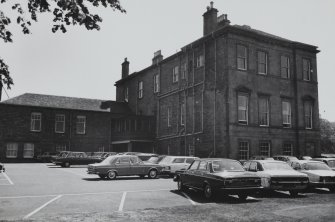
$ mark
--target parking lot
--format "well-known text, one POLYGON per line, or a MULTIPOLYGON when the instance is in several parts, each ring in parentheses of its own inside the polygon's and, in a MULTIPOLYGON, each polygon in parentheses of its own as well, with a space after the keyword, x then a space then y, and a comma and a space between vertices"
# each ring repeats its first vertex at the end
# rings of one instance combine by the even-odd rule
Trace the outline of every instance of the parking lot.
POLYGON ((267 195, 259 194, 242 201, 235 196, 224 197, 219 196, 210 202, 204 200, 201 194, 193 191, 183 193, 176 191, 176 184, 170 178, 148 179, 141 179, 137 177, 124 177, 111 181, 101 179, 94 175, 87 175, 85 166, 79 167, 63 168, 49 164, 35 163, 37 164, 6 164, 6 173, 0 173, 0 220, 17 220, 24 219, 44 221, 47 217, 49 221, 78 221, 107 220, 126 221, 131 220, 153 221, 157 220, 188 221, 219 221, 223 219, 243 221, 265 221, 269 220, 286 221, 306 220, 311 221, 335 221, 335 194, 331 193, 326 189, 318 189, 300 195, 296 198, 291 198, 288 192, 275 192, 267 195))

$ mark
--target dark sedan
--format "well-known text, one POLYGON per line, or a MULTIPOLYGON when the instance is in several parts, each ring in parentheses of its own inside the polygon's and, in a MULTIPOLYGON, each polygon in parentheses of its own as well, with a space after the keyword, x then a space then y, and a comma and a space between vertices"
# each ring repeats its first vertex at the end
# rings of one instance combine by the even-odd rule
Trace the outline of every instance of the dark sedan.
POLYGON ((93 164, 89 164, 87 174, 97 174, 101 178, 107 178, 111 180, 116 178, 118 176, 126 176, 137 175, 142 178, 146 176, 152 179, 156 178, 159 173, 161 172, 162 168, 160 165, 147 162, 143 162, 138 156, 132 155, 116 155, 108 157, 100 163, 93 164))
POLYGON ((178 182, 178 190, 185 190, 185 188, 191 188, 196 189, 202 191, 207 199, 211 199, 216 191, 222 191, 226 194, 237 194, 240 199, 246 199, 249 194, 254 193, 258 190, 262 188, 261 183, 261 178, 245 171, 241 164, 237 160, 226 159, 210 158, 208 159, 200 159, 194 161, 187 170, 175 176, 174 181, 178 182))
POLYGON ((69 167, 72 165, 86 165, 92 163, 96 163, 101 162, 101 159, 97 157, 92 157, 88 156, 85 152, 68 152, 54 159, 53 163, 62 167, 69 167))

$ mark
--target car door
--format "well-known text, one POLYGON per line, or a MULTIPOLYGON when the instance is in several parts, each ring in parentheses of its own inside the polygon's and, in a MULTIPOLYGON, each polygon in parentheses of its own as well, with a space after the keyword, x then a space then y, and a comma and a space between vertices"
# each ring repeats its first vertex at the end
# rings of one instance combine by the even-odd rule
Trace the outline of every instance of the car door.
POLYGON ((195 187, 194 186, 195 173, 197 170, 200 162, 199 160, 195 160, 191 165, 182 175, 182 182, 187 186, 195 187))
POLYGON ((115 164, 117 171, 118 175, 120 176, 124 176, 131 175, 131 171, 130 158, 129 156, 122 156, 124 157, 119 157, 116 163, 115 164))
POLYGON ((174 173, 179 170, 184 169, 185 169, 185 158, 177 157, 176 159, 175 157, 171 164, 171 173, 174 173))
POLYGON ((194 175, 192 182, 193 186, 198 189, 202 189, 204 183, 207 178, 207 172, 208 168, 207 165, 207 161, 200 161, 199 166, 197 170, 195 170, 194 175))
POLYGON ((135 156, 136 157, 130 157, 131 167, 131 174, 134 175, 143 175, 147 174, 146 170, 147 166, 145 165, 144 164, 139 158, 135 156))

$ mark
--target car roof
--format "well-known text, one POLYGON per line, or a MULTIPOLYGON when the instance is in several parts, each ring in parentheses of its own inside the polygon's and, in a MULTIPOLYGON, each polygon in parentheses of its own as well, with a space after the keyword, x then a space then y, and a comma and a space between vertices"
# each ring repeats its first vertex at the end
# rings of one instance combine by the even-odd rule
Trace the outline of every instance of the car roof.
POLYGON ((247 162, 252 162, 267 163, 283 163, 288 164, 286 162, 275 160, 250 160, 247 162))
POLYGON ((320 163, 320 161, 306 160, 297 160, 299 161, 294 161, 291 163, 301 163, 299 164, 308 163, 320 163))
POLYGON ((198 160, 198 157, 188 156, 166 156, 164 157, 178 158, 197 158, 198 160))
POLYGON ((331 160, 335 160, 335 158, 328 158, 322 157, 318 157, 316 158, 312 158, 312 160, 327 160, 325 161, 331 160))
POLYGON ((200 160, 208 161, 223 160, 235 161, 240 162, 238 160, 226 158, 201 158, 200 160))

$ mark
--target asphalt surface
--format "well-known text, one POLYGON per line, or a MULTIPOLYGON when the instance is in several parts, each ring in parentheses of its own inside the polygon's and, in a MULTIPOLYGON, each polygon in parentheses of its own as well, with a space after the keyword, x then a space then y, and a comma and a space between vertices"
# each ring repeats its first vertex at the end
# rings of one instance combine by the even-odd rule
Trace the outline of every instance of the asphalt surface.
POLYGON ((320 216, 335 219, 335 194, 331 193, 326 189, 319 189, 300 195, 296 198, 291 198, 288 192, 275 192, 265 195, 261 194, 253 196, 242 202, 235 196, 223 197, 219 196, 211 202, 204 200, 202 194, 191 190, 184 193, 176 191, 176 183, 169 178, 149 179, 141 179, 137 177, 123 177, 112 181, 99 179, 96 175, 88 175, 85 167, 62 168, 51 164, 6 164, 6 173, 0 173, 0 220, 10 220, 50 218, 61 215, 102 213, 109 214, 136 211, 145 211, 152 209, 187 209, 184 207, 217 208, 221 210, 227 207, 237 206, 230 209, 230 213, 239 213, 240 208, 261 213, 267 212, 275 217, 288 217, 294 220, 306 220, 320 216))

